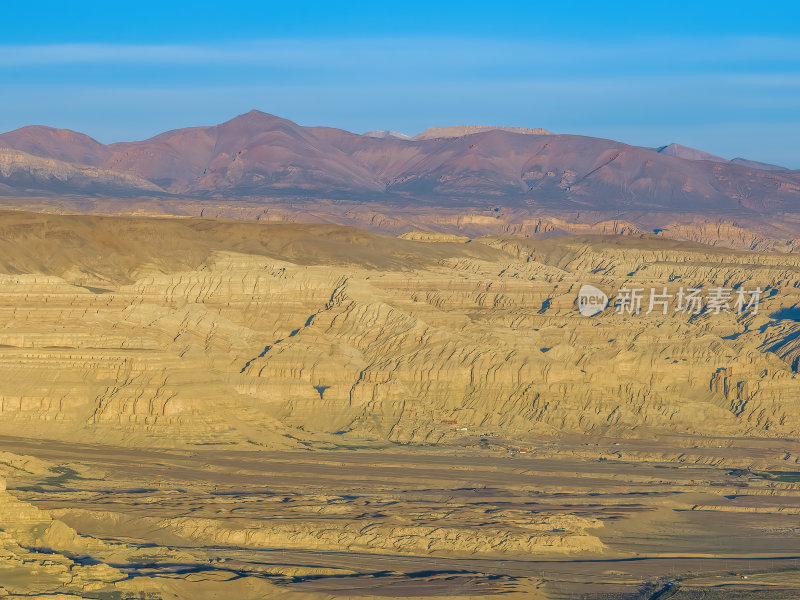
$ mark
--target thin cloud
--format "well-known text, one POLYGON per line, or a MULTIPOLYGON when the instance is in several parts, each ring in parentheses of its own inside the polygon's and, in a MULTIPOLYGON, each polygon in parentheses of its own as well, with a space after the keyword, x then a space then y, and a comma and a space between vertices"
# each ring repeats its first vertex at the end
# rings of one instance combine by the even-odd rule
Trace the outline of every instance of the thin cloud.
POLYGON ((550 41, 545 38, 531 41, 470 38, 417 38, 326 40, 269 40, 227 44, 164 44, 146 45, 85 43, 34 45, 0 45, 0 67, 125 63, 177 65, 204 64, 254 64, 284 67, 302 66, 355 67, 380 64, 404 63, 424 68, 439 65, 458 64, 477 69, 495 65, 512 64, 526 66, 557 64, 588 64, 610 70, 621 69, 636 65, 675 65, 731 64, 740 61, 778 60, 782 62, 800 61, 800 41, 786 38, 737 37, 702 40, 673 37, 648 39, 635 38, 602 43, 550 41))

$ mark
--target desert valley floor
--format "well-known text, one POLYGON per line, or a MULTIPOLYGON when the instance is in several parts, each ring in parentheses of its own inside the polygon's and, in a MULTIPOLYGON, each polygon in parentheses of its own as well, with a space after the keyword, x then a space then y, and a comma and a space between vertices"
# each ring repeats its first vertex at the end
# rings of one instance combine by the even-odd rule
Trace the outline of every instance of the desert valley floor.
POLYGON ((418 230, 395 238, 341 226, 229 221, 224 219, 65 215, 7 211, 0 214, 0 482, 0 598, 123 599, 536 598, 638 599, 795 598, 800 594, 800 400, 800 254, 729 249, 654 236, 466 237, 418 230), (758 312, 582 315, 575 308, 576 293, 585 283, 612 293, 624 287, 741 286, 766 292, 758 312))

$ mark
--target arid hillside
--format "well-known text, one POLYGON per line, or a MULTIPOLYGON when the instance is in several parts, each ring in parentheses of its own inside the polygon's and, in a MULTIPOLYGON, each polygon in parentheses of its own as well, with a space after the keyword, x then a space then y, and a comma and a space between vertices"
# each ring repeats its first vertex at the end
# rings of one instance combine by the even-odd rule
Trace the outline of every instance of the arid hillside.
POLYGON ((216 598, 322 600, 341 598, 491 599, 656 598, 675 590, 692 599, 737 590, 757 598, 792 598, 800 587, 795 561, 800 421, 797 390, 800 353, 800 259, 796 254, 734 250, 632 232, 533 239, 513 235, 473 237, 420 230, 393 237, 330 224, 272 223, 201 218, 64 215, 7 211, 0 213, 0 483, 0 596, 11 598, 194 600, 216 598), (649 309, 649 288, 672 298, 697 288, 707 302, 695 311, 649 309), (578 294, 588 284, 612 303, 595 317, 581 315, 578 294), (643 292, 642 311, 616 311, 627 289, 643 292), (738 310, 734 299, 759 289, 761 303, 738 310), (729 290, 725 311, 712 309, 713 289, 729 290))
POLYGON ((376 441, 446 443, 496 436, 520 441, 566 433, 609 432, 622 437, 650 436, 653 430, 702 435, 796 436, 800 431, 797 406, 800 259, 794 255, 734 251, 646 236, 588 236, 532 240, 510 237, 467 238, 422 232, 394 238, 331 225, 274 224, 198 219, 67 216, 3 213, 0 231, 0 431, 64 439, 73 435, 157 445, 236 444, 293 447, 303 444, 376 441), (614 310, 586 319, 574 308, 579 287, 591 283, 613 297, 622 288, 685 288, 740 287, 765 291, 758 311, 727 313, 615 314, 614 310))

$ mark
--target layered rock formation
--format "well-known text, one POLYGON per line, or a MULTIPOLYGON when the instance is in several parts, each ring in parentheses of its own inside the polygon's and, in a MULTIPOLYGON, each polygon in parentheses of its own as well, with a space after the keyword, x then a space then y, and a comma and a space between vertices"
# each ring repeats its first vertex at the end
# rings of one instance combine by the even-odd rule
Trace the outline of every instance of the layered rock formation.
POLYGON ((186 220, 5 215, 0 255, 0 393, 0 432, 66 438, 80 431, 89 438, 164 445, 223 443, 294 447, 302 443, 335 444, 348 441, 447 442, 487 435, 523 440, 532 435, 601 431, 636 437, 655 427, 677 433, 780 436, 799 433, 796 362, 799 325, 793 307, 799 302, 798 259, 793 255, 736 252, 648 237, 556 238, 538 241, 515 238, 464 239, 420 234, 408 239, 381 237, 343 228, 186 220), (729 314, 654 313, 633 315, 607 313, 588 320, 575 310, 577 290, 590 283, 614 297, 622 287, 676 291, 681 287, 763 289, 759 313, 729 314))
POLYGON ((10 483, 0 494, 0 593, 11 598, 201 599, 219 597, 321 600, 332 597, 507 598, 575 597, 585 592, 658 593, 678 555, 688 571, 730 569, 723 561, 743 560, 794 556, 800 424, 797 390, 800 349, 800 257, 793 253, 734 250, 644 233, 629 222, 609 220, 594 230, 547 218, 527 225, 549 235, 542 240, 510 235, 475 237, 418 229, 393 238, 335 225, 231 221, 220 219, 56 215, 0 212, 0 476, 10 483), (707 298, 717 286, 730 291, 728 311, 676 312, 675 296, 695 287, 707 298), (611 306, 593 318, 580 315, 575 302, 585 284, 609 295, 611 306), (624 289, 642 290, 642 312, 616 312, 624 289), (762 290, 759 307, 738 312, 734 303, 739 291, 762 290), (649 309, 649 289, 672 295, 669 310, 649 309))

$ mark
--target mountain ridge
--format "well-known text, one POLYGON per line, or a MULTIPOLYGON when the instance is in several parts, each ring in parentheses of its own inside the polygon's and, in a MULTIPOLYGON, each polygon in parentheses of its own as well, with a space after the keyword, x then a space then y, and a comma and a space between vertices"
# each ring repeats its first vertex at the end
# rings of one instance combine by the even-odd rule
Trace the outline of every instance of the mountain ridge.
POLYGON ((462 210, 507 211, 530 216, 590 213, 609 219, 622 215, 656 215, 662 213, 773 222, 785 214, 800 214, 800 172, 743 159, 729 160, 676 144, 650 149, 606 139, 567 134, 541 134, 518 128, 456 128, 458 136, 404 139, 393 136, 375 137, 324 126, 306 127, 277 116, 254 110, 217 125, 189 127, 166 131, 144 140, 105 145, 79 132, 33 125, 0 135, 0 146, 26 153, 31 164, 15 167, 29 173, 23 182, 0 172, 0 194, 13 195, 80 193, 96 197, 143 194, 231 202, 283 198, 301 202, 349 200, 365 207, 378 203, 429 210, 433 207, 462 210), (113 185, 103 186, 103 177, 87 187, 74 178, 54 178, 33 164, 43 159, 61 161, 80 173, 85 166, 116 175, 113 185))

